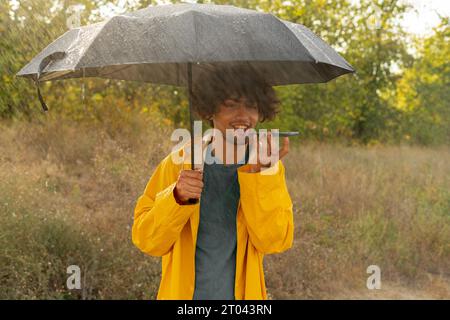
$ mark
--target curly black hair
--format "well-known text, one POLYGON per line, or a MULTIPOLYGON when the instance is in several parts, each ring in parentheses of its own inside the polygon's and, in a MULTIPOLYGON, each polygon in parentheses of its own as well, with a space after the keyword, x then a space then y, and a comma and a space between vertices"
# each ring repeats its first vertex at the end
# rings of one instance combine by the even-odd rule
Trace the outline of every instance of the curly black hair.
POLYGON ((228 66, 226 67, 220 67, 211 72, 205 73, 203 77, 193 85, 192 105, 195 113, 204 120, 209 120, 209 124, 213 127, 213 123, 211 117, 217 112, 219 105, 228 99, 237 100, 244 97, 249 106, 257 107, 259 114, 259 122, 273 119, 279 111, 279 105, 280 101, 277 97, 275 91, 257 71, 247 66, 228 66))

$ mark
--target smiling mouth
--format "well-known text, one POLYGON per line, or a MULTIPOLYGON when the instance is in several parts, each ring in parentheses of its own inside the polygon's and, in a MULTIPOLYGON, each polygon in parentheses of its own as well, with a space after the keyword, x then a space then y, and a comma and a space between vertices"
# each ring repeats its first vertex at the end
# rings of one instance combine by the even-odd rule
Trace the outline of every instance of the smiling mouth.
POLYGON ((232 125, 232 128, 235 130, 241 129, 245 131, 249 129, 249 125, 242 124, 238 124, 236 125, 232 125))

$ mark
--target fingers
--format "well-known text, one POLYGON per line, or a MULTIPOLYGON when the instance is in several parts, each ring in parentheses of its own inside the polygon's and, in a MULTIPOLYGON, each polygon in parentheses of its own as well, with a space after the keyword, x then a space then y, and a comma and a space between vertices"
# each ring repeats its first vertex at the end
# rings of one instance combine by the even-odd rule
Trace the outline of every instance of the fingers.
POLYGON ((258 156, 261 154, 269 156, 271 155, 271 135, 270 131, 266 133, 261 133, 258 138, 257 148, 257 152, 258 156), (260 150, 261 148, 261 152, 260 150))
POLYGON ((177 185, 175 188, 175 192, 176 198, 177 198, 183 202, 187 201, 189 199, 199 199, 201 195, 201 190, 194 190, 187 188, 181 184, 182 185, 177 185))
POLYGON ((197 193, 201 193, 203 188, 203 184, 202 186, 196 186, 192 185, 182 182, 181 182, 179 186, 181 188, 187 192, 197 193))
POLYGON ((180 173, 180 177, 188 179, 192 179, 202 181, 203 179, 203 171, 197 170, 182 170, 180 173))
POLYGON ((281 149, 280 148, 279 159, 280 159, 284 157, 289 151, 289 137, 284 137, 283 140, 283 145, 281 149))
MULTIPOLYGON (((284 157, 289 151, 289 137, 283 137, 283 145, 280 149, 279 145, 279 141, 277 140, 271 140, 277 138, 273 138, 271 132, 268 132, 267 137, 267 143, 262 142, 261 140, 258 144, 258 156, 259 154, 259 147, 262 147, 262 152, 269 157, 278 155, 278 159, 280 159, 284 157), (275 150, 272 150, 272 144, 274 145, 273 146, 275 150)), ((261 137, 264 139, 264 136, 261 137)))
POLYGON ((198 199, 200 198, 201 192, 192 192, 184 191, 182 195, 180 193, 180 199, 181 197, 182 201, 187 201, 189 199, 198 199))
MULTIPOLYGON (((284 156, 289 152, 289 137, 283 137, 283 145, 281 149, 275 150, 275 155, 278 151, 279 154, 279 158, 281 159, 284 156)), ((272 135, 270 131, 268 134, 268 145, 267 143, 268 149, 268 155, 270 156, 272 153, 272 135)), ((277 146, 277 144, 274 140, 274 144, 276 148, 280 145, 278 144, 277 146)))
POLYGON ((177 195, 181 201, 186 201, 189 199, 199 199, 202 192, 203 186, 203 172, 200 170, 182 170, 179 175, 179 177, 175 188, 177 195))
POLYGON ((187 176, 180 176, 179 181, 181 181, 185 182, 190 185, 195 186, 203 186, 203 180, 202 178, 187 176))
POLYGON ((184 170, 180 172, 179 182, 187 185, 193 188, 203 188, 203 173, 198 171, 188 170, 184 170))

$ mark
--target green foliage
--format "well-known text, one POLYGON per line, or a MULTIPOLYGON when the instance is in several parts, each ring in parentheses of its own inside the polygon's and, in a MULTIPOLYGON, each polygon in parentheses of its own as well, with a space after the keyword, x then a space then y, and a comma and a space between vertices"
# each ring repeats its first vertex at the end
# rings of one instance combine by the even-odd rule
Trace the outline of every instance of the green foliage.
POLYGON ((416 143, 427 145, 436 145, 450 142, 450 65, 448 61, 450 54, 450 34, 449 19, 445 18, 437 28, 432 36, 421 41, 418 54, 420 56, 414 62, 411 67, 404 71, 404 75, 398 82, 396 95, 397 103, 397 107, 405 113, 404 133, 411 137, 416 143))
MULTIPOLYGON (((230 1, 198 1, 203 3, 229 4, 272 13, 283 19, 304 24, 333 47, 356 68, 357 74, 344 76, 325 84, 312 84, 285 86, 276 88, 282 102, 282 112, 275 121, 261 125, 265 127, 277 127, 283 130, 300 130, 304 139, 354 142, 368 144, 380 142, 389 143, 404 143, 437 144, 448 143, 450 130, 448 86, 449 80, 448 54, 449 50, 448 18, 442 18, 442 23, 429 38, 414 38, 403 31, 399 24, 402 16, 410 8, 401 1, 363 0, 355 2, 348 0, 294 0, 290 1, 244 0, 230 1), (410 54, 407 49, 411 44, 417 55, 410 54)), ((41 112, 34 86, 29 80, 15 78, 14 74, 49 43, 67 31, 68 6, 76 4, 84 6, 81 16, 81 25, 102 20, 98 8, 109 2, 105 0, 62 1, 22 0, 18 8, 12 8, 8 0, 0 3, 0 67, 2 74, 0 81, 0 118, 32 118, 41 112)), ((42 85, 42 92, 52 112, 68 113, 78 120, 101 116, 94 110, 107 101, 123 101, 126 106, 160 113, 167 123, 183 127, 188 125, 187 97, 185 88, 181 88, 99 79, 76 80, 49 82, 42 85), (83 81, 85 88, 85 99, 81 99, 83 81)), ((124 2, 122 10, 133 10, 157 3, 151 0, 134 2, 124 2)))

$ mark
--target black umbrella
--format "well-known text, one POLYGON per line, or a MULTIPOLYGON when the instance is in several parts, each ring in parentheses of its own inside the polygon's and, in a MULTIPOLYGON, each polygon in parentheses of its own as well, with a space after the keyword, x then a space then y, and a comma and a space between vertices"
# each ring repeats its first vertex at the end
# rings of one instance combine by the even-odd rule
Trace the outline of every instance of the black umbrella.
POLYGON ((102 22, 69 30, 49 45, 20 70, 17 75, 33 79, 36 84, 40 101, 44 110, 48 110, 40 94, 39 83, 44 81, 85 77, 97 77, 148 82, 153 83, 188 87, 191 135, 191 162, 194 169, 194 150, 192 96, 192 83, 201 78, 205 72, 210 72, 218 68, 244 65, 258 72, 269 85, 279 85, 327 82, 341 75, 355 71, 351 65, 334 50, 305 26, 280 19, 272 14, 225 5, 201 4, 175 4, 152 6, 133 12, 115 16, 102 22))

